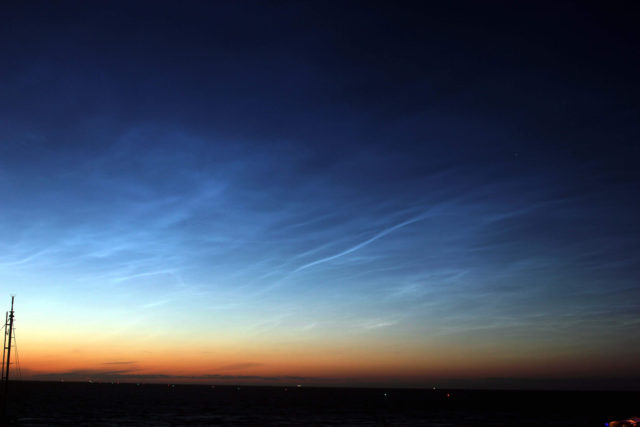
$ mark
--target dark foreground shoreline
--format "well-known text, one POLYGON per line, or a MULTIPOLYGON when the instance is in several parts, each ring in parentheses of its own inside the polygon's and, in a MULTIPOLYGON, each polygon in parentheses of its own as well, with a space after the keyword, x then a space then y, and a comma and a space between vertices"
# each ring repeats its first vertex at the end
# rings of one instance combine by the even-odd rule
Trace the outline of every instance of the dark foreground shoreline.
POLYGON ((603 426, 606 421, 637 415, 640 410, 640 392, 501 391, 326 388, 303 387, 229 386, 135 384, 36 382, 11 382, 5 425, 28 426, 58 425, 63 426, 288 426, 572 426, 603 426))

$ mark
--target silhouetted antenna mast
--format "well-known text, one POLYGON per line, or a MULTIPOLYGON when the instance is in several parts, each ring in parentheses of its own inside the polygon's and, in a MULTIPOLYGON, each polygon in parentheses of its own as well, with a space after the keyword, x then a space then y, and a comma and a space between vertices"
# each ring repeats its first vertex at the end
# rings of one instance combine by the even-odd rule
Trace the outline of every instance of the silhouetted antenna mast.
POLYGON ((11 310, 9 313, 9 327, 6 333, 5 337, 6 339, 4 348, 7 353, 7 363, 4 368, 4 385, 5 395, 9 384, 9 367, 11 364, 11 336, 13 333, 13 301, 15 298, 15 296, 11 294, 11 310))
POLYGON ((4 329, 5 331, 3 353, 3 361, 1 379, 4 384, 4 387, 2 391, 2 412, 1 414, 3 421, 6 414, 6 412, 10 366, 11 351, 13 336, 14 310, 14 302, 15 296, 12 295, 11 300, 11 310, 6 314, 6 318, 4 329))
POLYGON ((7 313, 5 327, 5 336, 4 343, 3 360, 3 364, 2 381, 4 382, 4 386, 5 396, 7 391, 9 378, 10 368, 10 362, 12 342, 13 327, 14 317, 14 300, 15 296, 11 296, 11 310, 7 313))
POLYGON ((2 328, 4 331, 4 339, 3 350, 2 367, 0 371, 0 377, 3 381, 4 379, 5 364, 6 350, 5 352, 7 341, 7 332, 6 328, 8 324, 8 312, 6 312, 6 314, 5 323, 2 328))

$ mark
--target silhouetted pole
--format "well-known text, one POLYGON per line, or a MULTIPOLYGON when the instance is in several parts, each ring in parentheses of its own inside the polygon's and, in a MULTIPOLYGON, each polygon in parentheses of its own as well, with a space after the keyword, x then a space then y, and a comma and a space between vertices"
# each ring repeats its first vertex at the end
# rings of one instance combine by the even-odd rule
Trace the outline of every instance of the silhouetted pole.
POLYGON ((14 304, 14 300, 15 296, 12 297, 11 309, 9 313, 9 325, 8 340, 8 344, 6 347, 7 353, 5 371, 5 379, 4 377, 5 385, 5 401, 8 389, 9 376, 10 358, 11 350, 12 332, 14 316, 14 309, 13 311, 14 304))
POLYGON ((5 332, 3 354, 3 366, 2 379, 4 382, 4 388, 2 398, 2 402, 0 418, 0 423, 4 425, 5 421, 8 395, 8 388, 10 365, 10 359, 12 335, 14 315, 14 296, 12 296, 11 309, 6 318, 5 328, 5 332), (6 360, 5 357, 5 352, 6 354, 6 360))
POLYGON ((8 312, 6 312, 5 320, 4 339, 3 350, 2 369, 0 372, 0 376, 4 381, 5 358, 6 356, 6 344, 8 329, 7 331, 8 323, 8 312))

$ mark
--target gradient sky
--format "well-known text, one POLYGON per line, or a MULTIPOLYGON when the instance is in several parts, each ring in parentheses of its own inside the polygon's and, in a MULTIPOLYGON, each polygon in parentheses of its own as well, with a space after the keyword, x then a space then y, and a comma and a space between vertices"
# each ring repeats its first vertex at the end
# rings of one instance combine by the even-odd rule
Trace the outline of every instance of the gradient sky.
POLYGON ((631 1, 596 7, 592 4, 454 2, 447 5, 335 2, 3 2, 0 11, 0 292, 8 310, 9 294, 16 294, 17 342, 23 378, 269 384, 511 387, 640 387, 640 100, 637 12, 631 1))

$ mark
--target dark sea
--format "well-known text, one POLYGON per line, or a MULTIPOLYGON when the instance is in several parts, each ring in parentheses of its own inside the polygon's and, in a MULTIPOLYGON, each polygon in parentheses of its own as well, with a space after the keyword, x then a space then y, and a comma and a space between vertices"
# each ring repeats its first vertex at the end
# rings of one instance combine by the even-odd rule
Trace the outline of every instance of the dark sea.
POLYGON ((620 419, 640 413, 640 392, 494 391, 458 390, 374 389, 340 388, 177 385, 51 382, 13 382, 9 391, 5 425, 30 426, 314 426, 593 426, 604 426, 607 421, 620 419))

